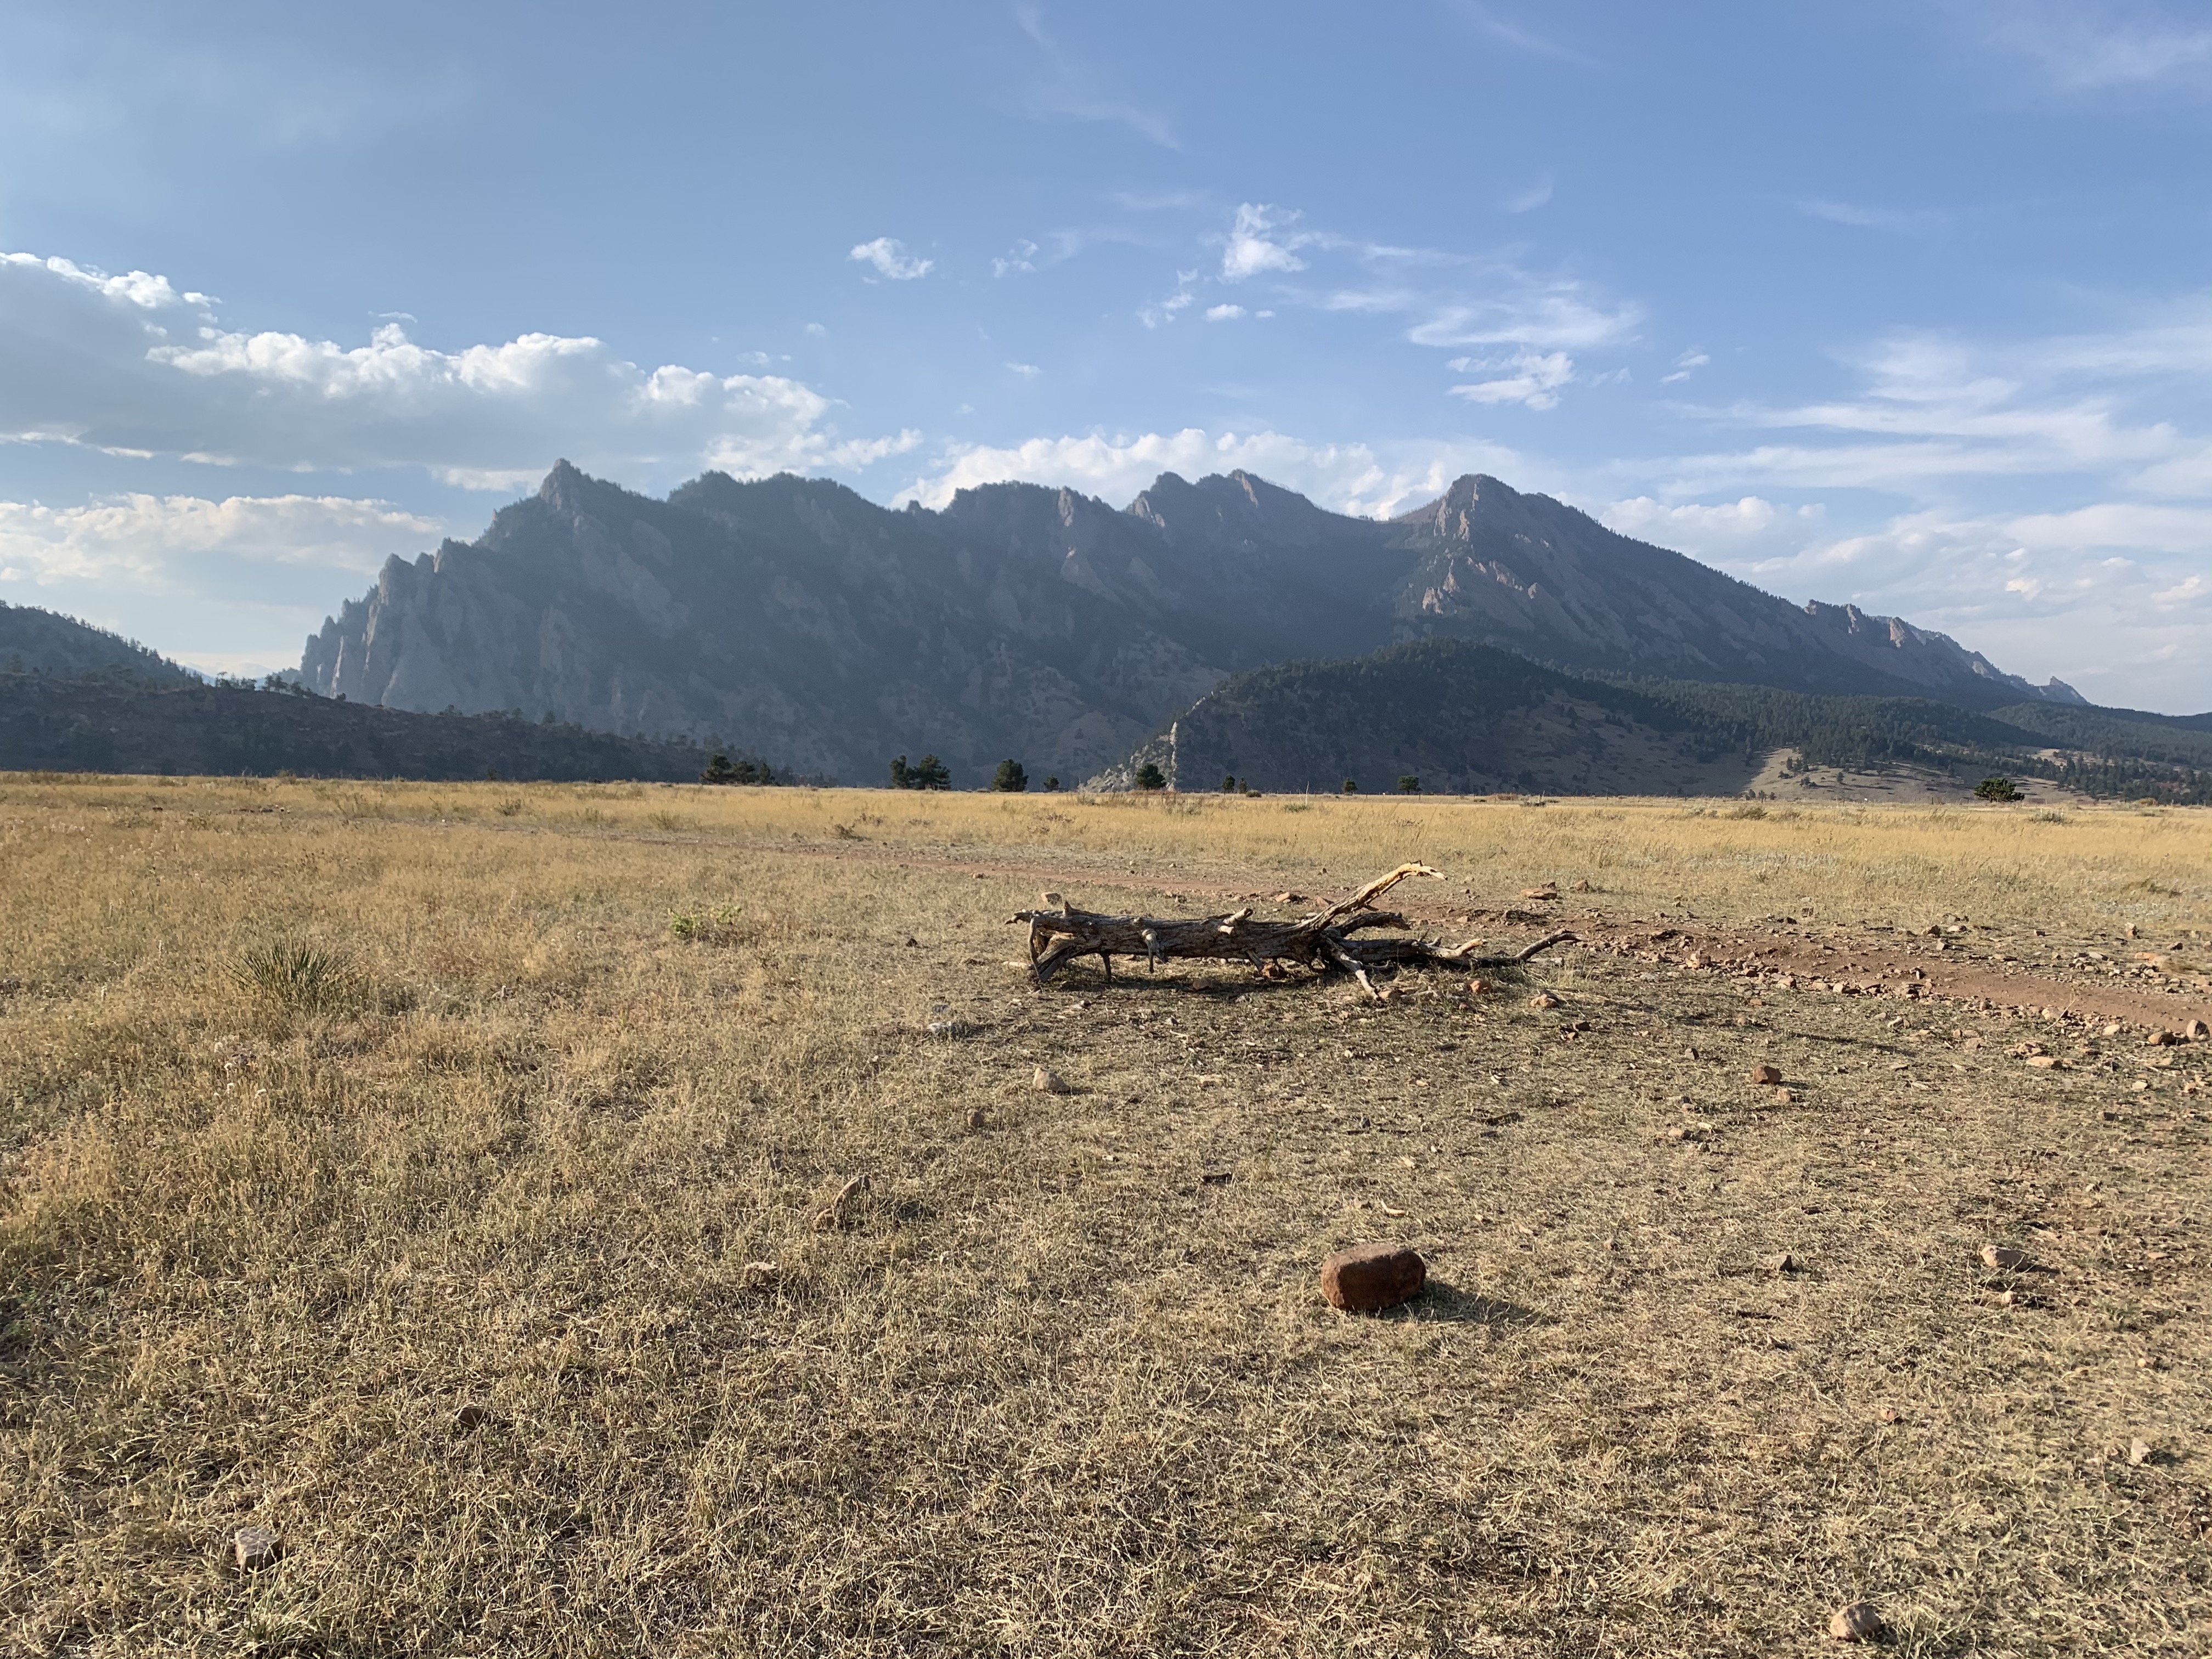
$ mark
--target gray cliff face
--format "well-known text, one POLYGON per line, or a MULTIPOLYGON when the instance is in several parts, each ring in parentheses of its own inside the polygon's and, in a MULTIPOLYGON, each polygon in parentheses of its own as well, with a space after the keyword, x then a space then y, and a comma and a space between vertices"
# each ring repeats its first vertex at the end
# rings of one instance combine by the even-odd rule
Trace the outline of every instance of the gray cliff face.
POLYGON ((892 754, 936 751, 969 784, 1006 757, 1073 782, 1117 761, 1227 675, 1291 658, 1340 657, 1432 634, 1484 640, 1562 663, 1829 690, 1918 691, 1989 703, 2068 693, 2027 687, 1944 637, 1844 607, 1796 607, 1666 550, 1627 540, 1548 497, 1520 495, 1490 477, 1463 478, 1435 504, 1389 523, 1342 517, 1242 472, 1192 483, 1165 474, 1124 511, 1071 491, 1010 483, 963 491, 943 511, 888 510, 829 482, 786 476, 746 483, 712 472, 658 501, 590 478, 562 462, 532 497, 501 510, 483 538, 386 565, 371 592, 344 605, 306 646, 301 675, 318 692, 412 709, 507 709, 612 732, 710 737, 801 772, 874 782, 892 754))

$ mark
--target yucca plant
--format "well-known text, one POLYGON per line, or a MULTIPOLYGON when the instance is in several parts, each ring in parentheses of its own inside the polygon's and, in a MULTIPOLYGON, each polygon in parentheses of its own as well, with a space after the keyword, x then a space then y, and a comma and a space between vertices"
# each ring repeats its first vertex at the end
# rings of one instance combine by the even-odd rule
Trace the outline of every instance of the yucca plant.
POLYGON ((350 1000, 356 988, 351 969, 337 953, 305 944, 280 942, 248 949, 231 969, 232 976, 242 989, 292 1010, 310 1010, 333 1007, 350 1000))

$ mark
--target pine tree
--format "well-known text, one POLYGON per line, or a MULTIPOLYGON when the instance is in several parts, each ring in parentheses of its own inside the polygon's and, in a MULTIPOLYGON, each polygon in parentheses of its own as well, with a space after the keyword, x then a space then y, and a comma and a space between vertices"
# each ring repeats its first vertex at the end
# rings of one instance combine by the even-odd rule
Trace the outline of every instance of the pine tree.
POLYGON ((1155 763, 1146 762, 1137 771, 1134 781, 1138 788, 1146 791, 1158 791, 1165 788, 1168 780, 1155 763))
POLYGON ((994 791, 1006 793, 1019 793, 1026 791, 1029 781, 1025 770, 1020 763, 1010 758, 1000 762, 995 772, 990 787, 994 791))

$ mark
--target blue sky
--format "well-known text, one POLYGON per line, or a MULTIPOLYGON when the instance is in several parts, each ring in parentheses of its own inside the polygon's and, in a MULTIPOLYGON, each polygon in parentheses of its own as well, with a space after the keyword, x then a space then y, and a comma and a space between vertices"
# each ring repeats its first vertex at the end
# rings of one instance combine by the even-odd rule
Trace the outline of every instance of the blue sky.
POLYGON ((275 667, 388 556, 470 537, 559 457, 658 493, 706 468, 818 471, 887 502, 1006 476, 1074 484, 1121 504, 1158 472, 1249 469, 1352 512, 1404 511, 1464 471, 1488 471, 1797 599, 1850 600, 1948 631, 2015 672, 2065 678, 2096 700, 2179 712, 2212 708, 2212 8, 2024 0, 1663 7, 1619 3, 1131 4, 127 6, 19 0, 0 13, 0 598, 80 613, 206 667, 275 667))

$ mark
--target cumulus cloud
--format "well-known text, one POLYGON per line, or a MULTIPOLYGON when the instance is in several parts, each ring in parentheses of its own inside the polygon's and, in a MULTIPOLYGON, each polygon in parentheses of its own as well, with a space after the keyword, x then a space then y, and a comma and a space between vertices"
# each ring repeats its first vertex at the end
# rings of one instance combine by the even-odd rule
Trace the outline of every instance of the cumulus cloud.
POLYGON ((1209 307, 1205 313, 1206 319, 1210 322, 1218 322, 1238 319, 1245 317, 1248 313, 1243 306, 1232 303, 1224 303, 1209 307))
POLYGON ((373 574, 390 556, 410 556, 438 544, 444 525, 382 501, 302 495, 211 498, 126 494, 60 509, 35 503, 0 501, 0 580, 44 585, 69 580, 121 580, 167 586, 185 570, 216 560, 257 565, 303 566, 373 574))
POLYGON ((1238 282, 1268 272, 1293 272, 1305 270, 1306 263, 1295 251, 1318 240, 1311 232, 1293 232, 1285 228, 1301 216, 1295 213, 1284 213, 1266 204, 1239 205, 1224 244, 1219 274, 1224 281, 1238 282))
POLYGON ((1449 366, 1460 374, 1507 370, 1502 377, 1451 386, 1450 393, 1478 404, 1491 404, 1517 402, 1536 410, 1553 409, 1559 404, 1558 389, 1575 380, 1574 361, 1563 351, 1540 355, 1523 350, 1503 359, 1461 358, 1453 360, 1449 366))
POLYGON ((1376 447, 1360 444, 1317 444, 1275 432, 1213 434, 1194 428, 1171 433, 1033 438, 1009 447, 961 446, 946 452, 939 471, 910 484, 896 499, 941 507, 960 489, 1011 479, 1073 488, 1120 504, 1133 497, 1165 471, 1193 477, 1243 469, 1303 494, 1334 510, 1367 516, 1389 516, 1435 498, 1463 473, 1480 471, 1528 478, 1532 469, 1522 457, 1500 446, 1442 441, 1376 447))
POLYGON ((854 246, 848 254, 848 259, 872 265, 882 278, 892 281, 912 281, 926 276, 933 267, 933 260, 908 256, 901 241, 895 238, 879 237, 854 246))
POLYGON ((675 365, 645 370, 594 338, 535 333, 448 352, 414 342, 397 322, 379 325, 362 344, 223 327, 210 301, 142 271, 111 277, 60 261, 0 255, 0 441, 66 443, 118 453, 310 471, 416 466, 463 486, 507 489, 539 475, 556 455, 632 478, 662 478, 712 465, 750 476, 781 470, 855 469, 916 447, 919 433, 854 438, 839 433, 833 402, 797 380, 775 375, 718 375, 675 365))
MULTIPOLYGON (((1685 551, 1699 551, 1720 539, 1740 546, 1747 539, 1761 537, 1786 515, 1775 503, 1755 495, 1745 495, 1735 501, 1714 504, 1665 503, 1647 495, 1608 503, 1596 515, 1609 527, 1627 535, 1685 551)), ((1819 518, 1820 507, 1808 505, 1796 509, 1794 516, 1807 521, 1819 518)))

